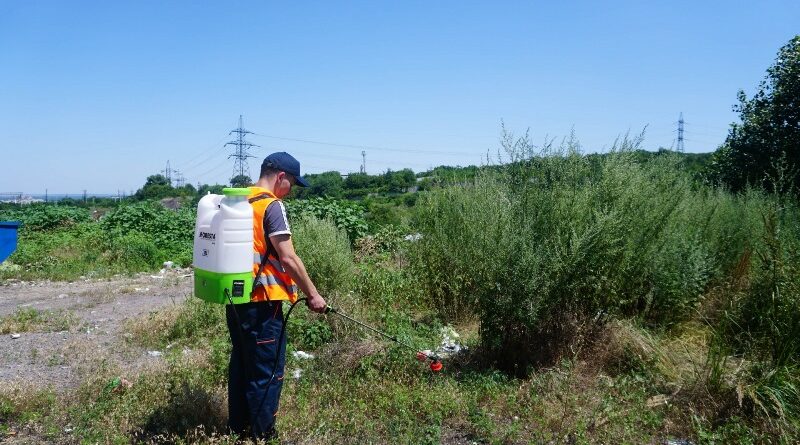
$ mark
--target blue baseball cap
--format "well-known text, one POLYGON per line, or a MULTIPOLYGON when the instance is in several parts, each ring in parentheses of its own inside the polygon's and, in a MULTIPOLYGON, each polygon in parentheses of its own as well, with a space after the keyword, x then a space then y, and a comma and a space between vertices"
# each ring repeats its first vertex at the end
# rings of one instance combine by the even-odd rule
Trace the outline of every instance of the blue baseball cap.
POLYGON ((262 168, 265 167, 271 168, 282 171, 293 176, 296 180, 297 185, 304 187, 308 187, 309 183, 300 175, 300 163, 291 155, 285 152, 276 152, 267 156, 262 163, 262 168))

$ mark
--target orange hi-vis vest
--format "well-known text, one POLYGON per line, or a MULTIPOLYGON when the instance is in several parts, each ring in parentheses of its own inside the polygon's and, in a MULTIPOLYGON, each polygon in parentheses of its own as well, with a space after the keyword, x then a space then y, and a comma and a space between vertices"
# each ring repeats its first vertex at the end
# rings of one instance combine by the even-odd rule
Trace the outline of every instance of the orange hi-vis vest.
POLYGON ((297 285, 281 265, 275 249, 265 235, 264 223, 266 210, 270 204, 278 199, 275 195, 265 189, 258 187, 250 187, 251 192, 248 199, 253 208, 253 229, 254 233, 253 254, 253 268, 254 286, 250 298, 251 302, 287 300, 293 303, 298 299, 297 285), (268 255, 263 268, 261 266, 264 255, 268 255))

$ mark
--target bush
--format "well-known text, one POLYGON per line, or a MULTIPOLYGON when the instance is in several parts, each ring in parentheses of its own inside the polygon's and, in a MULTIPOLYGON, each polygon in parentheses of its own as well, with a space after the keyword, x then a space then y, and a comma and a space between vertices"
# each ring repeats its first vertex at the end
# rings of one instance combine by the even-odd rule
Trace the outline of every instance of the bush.
POLYGON ((323 295, 348 291, 351 287, 353 282, 354 262, 349 240, 344 230, 336 227, 331 220, 322 220, 308 214, 293 221, 293 240, 296 250, 303 261, 312 280, 323 295))
POLYGON ((503 139, 511 162, 498 168, 482 170, 471 183, 433 190, 420 197, 414 220, 424 237, 411 248, 411 262, 428 302, 449 319, 475 313, 481 322, 481 343, 502 369, 523 375, 531 364, 558 358, 547 354, 572 338, 578 326, 616 314, 638 317, 652 326, 668 326, 693 313, 703 293, 713 280, 721 278, 721 271, 734 265, 745 248, 754 211, 762 201, 756 199, 754 208, 694 184, 677 157, 663 156, 641 165, 632 154, 639 140, 623 140, 618 151, 590 162, 572 141, 557 149, 547 146, 537 151, 525 136, 516 140, 508 135, 503 139), (731 205, 744 207, 743 214, 717 212, 731 205))
POLYGON ((141 233, 135 232, 113 238, 109 242, 106 252, 106 256, 109 261, 115 264, 122 270, 148 270, 159 266, 164 260, 164 255, 150 238, 141 233))
POLYGON ((21 231, 25 232, 46 230, 70 226, 90 220, 90 214, 87 209, 71 206, 48 204, 32 204, 15 208, 0 210, 0 221, 21 221, 23 224, 21 231))
POLYGON ((347 234, 351 242, 367 234, 368 230, 368 226, 364 218, 364 210, 362 206, 356 202, 326 198, 316 197, 311 199, 286 201, 287 211, 294 217, 301 218, 308 215, 321 219, 326 219, 331 221, 338 227, 344 230, 347 234))
POLYGON ((724 315, 718 324, 714 344, 712 384, 720 390, 735 393, 740 402, 765 415, 781 434, 800 434, 800 222, 800 213, 795 203, 776 199, 763 212, 762 242, 754 248, 755 253, 750 270, 729 297, 723 311, 724 315), (724 363, 732 359, 742 361, 743 372, 735 376, 733 384, 723 378, 724 363))
POLYGON ((101 227, 111 238, 118 238, 136 233, 149 240, 162 252, 166 258, 178 262, 183 265, 188 265, 192 256, 185 253, 191 250, 195 220, 195 209, 188 209, 170 210, 156 202, 149 201, 128 205, 123 205, 107 215, 101 221, 101 227))

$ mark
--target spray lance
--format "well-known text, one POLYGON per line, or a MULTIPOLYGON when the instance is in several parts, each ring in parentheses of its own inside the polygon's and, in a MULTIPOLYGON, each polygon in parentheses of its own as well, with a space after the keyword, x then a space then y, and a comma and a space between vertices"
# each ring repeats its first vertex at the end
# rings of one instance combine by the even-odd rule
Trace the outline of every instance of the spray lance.
POLYGON ((424 362, 426 359, 431 361, 430 366, 431 371, 438 372, 442 370, 443 366, 439 357, 435 354, 428 354, 415 348, 407 343, 400 341, 397 337, 390 335, 351 317, 328 305, 325 309, 324 313, 326 314, 333 313, 349 321, 383 336, 393 341, 398 344, 416 352, 416 356, 417 360, 424 362))

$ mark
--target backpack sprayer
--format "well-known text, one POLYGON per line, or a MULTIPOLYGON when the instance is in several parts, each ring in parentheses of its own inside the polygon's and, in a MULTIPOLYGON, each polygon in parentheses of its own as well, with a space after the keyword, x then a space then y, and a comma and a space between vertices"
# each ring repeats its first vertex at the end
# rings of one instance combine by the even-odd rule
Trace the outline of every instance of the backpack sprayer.
MULTIPOLYGON (((254 287, 253 270, 253 231, 252 227, 253 209, 247 198, 250 190, 246 188, 225 188, 222 195, 207 194, 198 203, 194 242, 193 260, 194 270, 194 295, 210 303, 235 305, 250 302, 250 295, 254 287)), ((421 351, 391 335, 381 331, 349 316, 328 305, 323 313, 328 314, 332 313, 384 337, 415 352, 418 361, 430 360, 430 369, 434 372, 440 372, 443 367, 438 355, 421 351)), ((282 344, 290 314, 297 304, 307 298, 300 298, 291 305, 285 317, 278 344, 282 344)), ((279 355, 278 353, 267 387, 271 384, 275 376, 279 355)))

